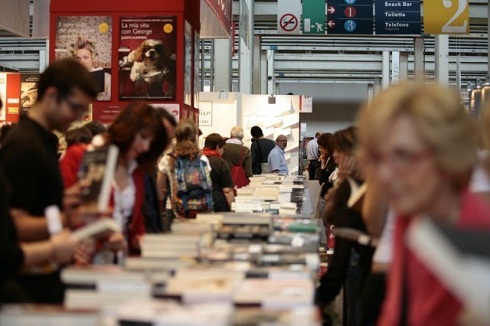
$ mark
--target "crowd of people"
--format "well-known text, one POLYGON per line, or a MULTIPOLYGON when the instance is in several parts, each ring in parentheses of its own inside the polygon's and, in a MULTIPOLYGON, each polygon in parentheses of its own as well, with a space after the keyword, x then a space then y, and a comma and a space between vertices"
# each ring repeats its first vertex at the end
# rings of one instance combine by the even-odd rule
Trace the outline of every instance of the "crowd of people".
MULTIPOLYGON (((69 126, 84 114, 99 92, 92 85, 89 70, 74 59, 62 59, 51 64, 40 76, 38 99, 30 111, 5 136, 2 129, 0 156, 0 302, 61 303, 65 294, 59 271, 66 265, 118 264, 127 256, 140 255, 140 238, 146 233, 164 233, 171 229, 172 220, 194 218, 198 212, 231 211, 236 189, 247 185, 251 176, 263 173, 289 174, 289 167, 285 154, 289 138, 280 134, 274 141, 266 138, 258 125, 251 128, 252 144, 250 148, 243 145, 244 130, 238 126, 231 128, 229 137, 213 133, 205 136, 203 149, 198 146, 199 129, 193 121, 185 119, 178 122, 166 111, 138 102, 128 104, 108 127, 96 122, 74 129, 69 126), (98 212, 96 217, 110 217, 120 225, 121 232, 113 232, 102 237, 75 242, 70 233, 95 219, 83 211, 81 193, 85 186, 77 177, 84 153, 112 145, 117 147, 118 153, 108 212, 98 212), (46 208, 56 207, 64 230, 50 233, 46 208), (65 134, 68 149, 59 157, 55 130, 65 134)), ((450 288, 406 243, 405 236, 410 227, 419 220, 427 219, 456 228, 490 229, 490 208, 486 199, 490 192, 489 161, 482 144, 490 144, 490 132, 479 136, 476 123, 464 110, 458 93, 446 86, 402 84, 383 90, 361 108, 356 125, 333 133, 317 133, 307 147, 309 178, 319 180, 321 187, 319 202, 315 216, 322 218, 326 230, 354 229, 377 241, 362 244, 339 233, 335 240, 334 253, 326 273, 320 278, 315 297, 316 303, 325 313, 344 286, 346 325, 453 325, 469 310, 450 288)), ((482 123, 490 127, 490 113, 488 109, 482 123)), ((324 313, 325 322, 329 324, 330 314, 324 313)))

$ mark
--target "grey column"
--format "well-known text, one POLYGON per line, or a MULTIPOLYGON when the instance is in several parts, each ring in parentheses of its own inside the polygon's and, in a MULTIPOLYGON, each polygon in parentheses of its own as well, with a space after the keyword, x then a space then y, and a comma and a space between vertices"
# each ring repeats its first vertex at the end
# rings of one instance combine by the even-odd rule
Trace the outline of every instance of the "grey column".
POLYGON ((231 53, 231 39, 215 39, 214 42, 214 91, 218 92, 222 90, 229 92, 232 90, 231 87, 232 74, 231 67, 232 62, 231 53))
POLYGON ((414 78, 417 83, 423 83, 425 78, 425 66, 424 43, 424 39, 420 37, 416 37, 415 39, 414 37, 414 78))
POLYGON ((239 91, 245 94, 252 94, 253 58, 253 53, 254 43, 253 39, 254 27, 254 0, 240 0, 240 16, 239 33, 240 37, 239 56, 239 91))
POLYGON ((254 39, 253 58, 253 72, 252 79, 253 77, 252 90, 253 94, 261 94, 261 38, 258 34, 252 39, 254 39))
POLYGON ((443 84, 448 84, 449 82, 449 35, 436 35, 435 38, 435 80, 443 84))

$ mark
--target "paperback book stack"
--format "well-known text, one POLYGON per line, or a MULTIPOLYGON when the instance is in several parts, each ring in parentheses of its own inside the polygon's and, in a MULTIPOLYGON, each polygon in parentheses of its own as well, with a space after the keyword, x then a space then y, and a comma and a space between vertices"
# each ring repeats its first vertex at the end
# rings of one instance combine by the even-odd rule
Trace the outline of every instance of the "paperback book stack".
POLYGON ((76 267, 69 267, 62 270, 61 279, 66 286, 64 306, 67 309, 84 309, 95 310, 104 307, 114 307, 130 299, 136 298, 141 299, 151 298, 154 292, 158 292, 158 289, 164 287, 169 277, 169 272, 162 271, 149 274, 126 271, 122 267, 113 265, 104 265, 106 266, 76 267))

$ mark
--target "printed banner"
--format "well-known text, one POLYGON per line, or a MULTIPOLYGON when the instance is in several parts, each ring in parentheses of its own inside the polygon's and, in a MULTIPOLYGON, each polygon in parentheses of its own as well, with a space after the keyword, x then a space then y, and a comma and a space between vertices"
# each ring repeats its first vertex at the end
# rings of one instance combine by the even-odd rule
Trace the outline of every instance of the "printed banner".
POLYGON ((121 17, 120 22, 119 65, 119 100, 144 99, 175 100, 176 94, 176 49, 177 19, 173 16, 152 16, 150 17, 121 17))
POLYGON ((63 16, 57 18, 56 38, 55 43, 55 59, 69 57, 74 58, 81 62, 92 74, 96 86, 99 92, 96 100, 103 101, 107 101, 111 100, 111 88, 112 42, 112 17, 108 16, 63 16))
POLYGON ((193 65, 192 67, 193 43, 194 43, 191 24, 185 20, 185 47, 184 52, 185 50, 184 56, 185 60, 184 71, 184 104, 191 106, 192 104, 192 71, 193 65))
POLYGON ((38 84, 37 86, 39 80, 40 74, 38 73, 29 74, 23 73, 20 78, 21 83, 20 84, 20 104, 21 112, 25 112, 33 106, 37 99, 38 89, 38 84))
POLYGON ((325 34, 325 0, 303 0, 302 7, 303 23, 302 28, 303 34, 325 34))
POLYGON ((431 0, 433 1, 424 1, 424 34, 469 34, 469 0, 441 0, 437 1, 431 0))
POLYGON ((300 23, 302 11, 302 7, 301 0, 278 0, 277 19, 277 34, 300 34, 301 32, 300 23))

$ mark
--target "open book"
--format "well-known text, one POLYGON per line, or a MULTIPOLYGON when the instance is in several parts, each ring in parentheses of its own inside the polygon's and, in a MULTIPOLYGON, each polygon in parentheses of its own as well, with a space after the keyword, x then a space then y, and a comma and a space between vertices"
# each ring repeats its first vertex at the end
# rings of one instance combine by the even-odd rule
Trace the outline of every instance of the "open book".
POLYGON ((85 154, 82 161, 79 172, 79 180, 87 186, 82 191, 82 205, 84 212, 89 213, 106 212, 108 208, 109 200, 111 192, 111 184, 113 180, 118 156, 118 147, 111 145, 104 148, 88 151, 85 154))

